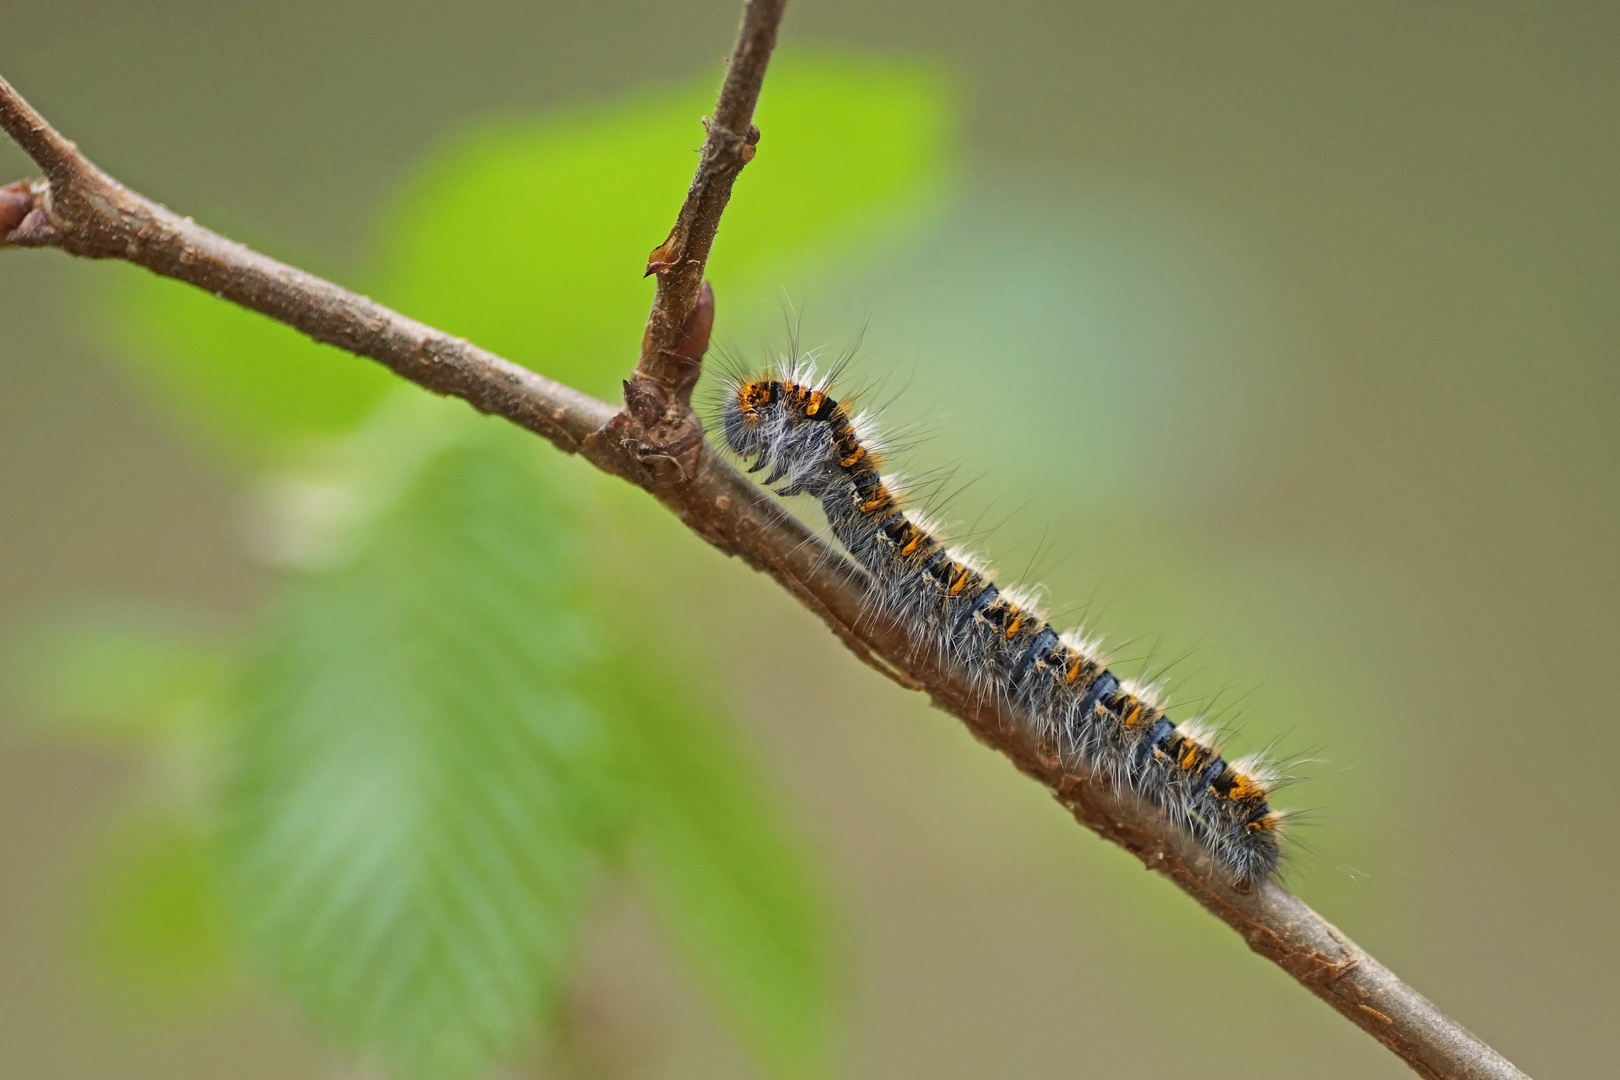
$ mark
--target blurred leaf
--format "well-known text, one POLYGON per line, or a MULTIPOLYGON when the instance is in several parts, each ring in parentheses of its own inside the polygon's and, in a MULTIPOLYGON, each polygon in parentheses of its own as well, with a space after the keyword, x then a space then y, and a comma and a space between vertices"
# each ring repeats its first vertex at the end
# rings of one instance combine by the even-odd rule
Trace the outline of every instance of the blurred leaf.
MULTIPOLYGON (((477 130, 433 158, 391 213, 383 297, 402 310, 587 392, 616 397, 619 381, 633 362, 653 293, 653 281, 642 277, 648 253, 666 236, 691 178, 703 132, 697 120, 713 108, 715 86, 706 81, 627 103, 477 130)), ((791 55, 776 57, 757 117, 765 138, 733 195, 709 271, 723 304, 745 312, 750 301, 777 294, 783 270, 880 242, 900 220, 937 200, 944 167, 948 112, 942 82, 931 70, 894 62, 791 55)))
MULTIPOLYGON (((729 742, 655 661, 625 667, 621 691, 604 691, 583 605, 582 529, 537 461, 533 437, 456 413, 451 425, 413 420, 453 415, 418 394, 425 411, 377 409, 392 376, 191 290, 141 277, 121 296, 122 332, 150 381, 216 437, 262 463, 283 460, 308 438, 360 431, 328 456, 329 473, 282 486, 283 529, 269 548, 313 571, 294 579, 240 685, 225 841, 229 895, 267 964, 324 1026, 400 1075, 451 1080, 476 1074, 546 1016, 600 861, 634 825, 634 851, 662 917, 757 1055, 782 1077, 818 1076, 830 1071, 834 1003, 820 899, 793 843, 729 742)), ((714 85, 704 84, 542 121, 486 127, 435 157, 390 213, 376 292, 401 310, 595 393, 612 394, 634 357, 653 286, 641 278, 646 253, 664 237, 691 175, 714 85)), ((875 61, 779 57, 758 116, 766 137, 735 197, 711 270, 723 300, 739 311, 819 262, 875 243, 936 199, 943 170, 947 106, 933 72, 875 61)))
POLYGON ((943 73, 928 65, 829 54, 800 57, 790 54, 775 59, 755 118, 763 133, 757 158, 748 166, 730 203, 707 271, 722 296, 739 307, 760 292, 803 287, 810 273, 837 260, 841 267, 894 239, 896 230, 911 226, 940 202, 949 178, 953 100, 943 73))
POLYGON ((97 965, 125 996, 138 998, 143 1005, 160 1009, 190 1007, 207 998, 217 999, 232 989, 229 927, 213 854, 200 832, 186 822, 157 818, 123 830, 109 841, 99 866, 94 869, 86 912, 89 941, 97 965))
POLYGON ((471 1077, 545 1015, 569 955, 597 862, 594 851, 614 829, 611 803, 594 786, 607 768, 608 736, 569 687, 578 666, 591 661, 589 629, 576 605, 577 555, 564 508, 534 455, 544 451, 523 433, 468 416, 468 437, 425 461, 395 503, 379 510, 340 566, 298 582, 273 618, 264 652, 249 675, 238 734, 239 770, 227 804, 234 898, 271 967, 318 1021, 356 1048, 381 1057, 396 1074, 427 1078, 471 1077))
POLYGON ((373 362, 316 342, 286 325, 190 286, 127 266, 115 274, 108 322, 111 339, 155 393, 160 406, 208 446, 259 463, 285 455, 290 445, 308 439, 341 434, 355 426, 387 391, 398 383, 397 377, 373 362))
MULTIPOLYGON (((487 126, 449 145, 422 168, 387 215, 380 271, 366 275, 387 303, 593 394, 612 395, 634 359, 654 286, 642 277, 647 254, 666 234, 691 177, 715 87, 709 79, 612 106, 588 108, 535 121, 487 126)), ((710 270, 726 310, 743 313, 784 286, 803 289, 807 267, 875 245, 938 198, 945 172, 948 108, 943 82, 931 69, 889 61, 778 56, 757 116, 766 138, 736 191, 710 270)), ((162 400, 211 445, 260 463, 284 456, 292 444, 354 428, 396 379, 384 370, 186 285, 131 270, 119 277, 111 308, 111 336, 162 400)))
POLYGON ((4 656, 5 682, 24 713, 59 730, 120 739, 194 733, 216 716, 215 699, 232 671, 233 659, 217 635, 206 633, 193 621, 170 611, 129 607, 59 613, 26 630, 9 642, 4 656))
POLYGON ((618 671, 636 670, 636 678, 623 680, 610 691, 623 703, 615 709, 639 799, 633 854, 660 918, 746 1043, 777 1077, 818 1077, 832 1074, 837 999, 833 983, 834 960, 824 913, 825 895, 804 864, 805 845, 784 826, 774 801, 755 778, 755 766, 734 749, 735 736, 721 729, 691 698, 687 680, 648 662, 644 651, 634 661, 616 664, 618 671))

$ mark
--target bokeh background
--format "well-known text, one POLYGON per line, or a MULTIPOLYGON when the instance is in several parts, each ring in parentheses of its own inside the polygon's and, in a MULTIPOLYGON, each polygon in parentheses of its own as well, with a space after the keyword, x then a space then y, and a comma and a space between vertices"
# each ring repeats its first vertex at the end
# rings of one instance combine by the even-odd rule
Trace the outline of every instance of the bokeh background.
MULTIPOLYGON (((381 1076, 446 1066, 505 1076, 1399 1076, 1405 1069, 1128 857, 1086 834, 958 726, 851 660, 810 616, 625 493, 493 429, 126 268, 14 251, 0 258, 0 631, 10 643, 0 747, 0 1074, 23 1077, 381 1076), (325 964, 362 928, 254 906, 305 849, 264 845, 281 814, 317 839, 335 804, 288 796, 302 763, 326 750, 332 791, 373 782, 392 707, 363 690, 331 714, 289 697, 326 663, 385 678, 391 646, 481 589, 513 601, 474 630, 534 678, 506 702, 538 728, 651 684, 660 740, 673 791, 717 793, 682 836, 597 843, 590 791, 582 836, 543 850, 583 882, 564 904, 490 915, 470 955, 535 922, 566 937, 538 976, 517 959, 492 994, 390 983, 402 1003, 379 1022, 325 964), (401 595, 348 655, 350 618, 448 549, 483 552, 494 576, 401 595), (563 690, 575 616, 588 622, 619 688, 563 690), (367 557, 405 522, 429 537, 395 563, 367 557), (459 1010, 491 1025, 464 1037, 432 1028, 459 1010), (482 492, 511 512, 482 532, 476 523, 482 492)), ((1620 636, 1620 205, 1620 18, 1603 5, 802 3, 792 5, 759 120, 766 136, 715 249, 721 339, 747 363, 783 346, 783 302, 801 312, 804 341, 837 349, 865 333, 852 378, 889 405, 909 466, 1006 573, 1045 581, 1056 609, 1106 632, 1124 666, 1166 670, 1183 716, 1213 705, 1248 749, 1275 741, 1307 778, 1278 801, 1310 810, 1289 883, 1383 961, 1535 1076, 1596 1076, 1620 1054, 1614 835, 1607 822, 1620 636)), ((215 4, 65 0, 6 8, 0 70, 104 168, 173 208, 604 395, 630 360, 651 288, 634 277, 676 208, 738 12, 728 3, 215 4)), ((469 773, 424 797, 450 799, 510 756, 502 726, 446 675, 445 755, 469 773)), ((350 855, 402 842, 360 797, 350 855)), ((567 776, 593 768, 589 739, 556 757, 567 776)), ((31 171, 6 145, 5 180, 31 171)))

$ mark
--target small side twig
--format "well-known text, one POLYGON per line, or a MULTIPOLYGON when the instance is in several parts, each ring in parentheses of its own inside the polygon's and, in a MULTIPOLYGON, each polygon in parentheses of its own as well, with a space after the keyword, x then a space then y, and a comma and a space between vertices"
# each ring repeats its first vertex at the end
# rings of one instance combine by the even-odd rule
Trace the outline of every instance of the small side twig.
POLYGON ((784 10, 785 0, 747 0, 739 33, 713 117, 704 119, 707 131, 695 176, 668 237, 649 254, 646 274, 657 274, 657 289, 632 381, 651 382, 667 391, 674 406, 687 407, 703 350, 692 353, 679 347, 681 340, 692 336, 688 323, 695 308, 701 307, 700 292, 703 271, 734 182, 744 166, 753 159, 761 132, 751 122, 784 10))
POLYGON ((1149 805, 1088 777, 1069 774, 1025 738, 1021 724, 908 641, 902 626, 869 616, 861 573, 711 450, 687 404, 713 316, 713 298, 702 285, 703 267, 733 181, 753 147, 750 122, 784 0, 748 0, 741 34, 696 178, 663 252, 658 294, 622 411, 339 287, 239 245, 123 187, 89 162, 0 78, 0 124, 39 165, 45 178, 0 188, 0 246, 54 247, 85 258, 121 258, 208 291, 295 327, 314 339, 375 360, 411 382, 517 424, 654 494, 706 542, 770 575, 826 624, 862 659, 908 688, 922 688, 937 707, 961 719, 973 734, 1047 789, 1083 824, 1132 852, 1241 934, 1251 946, 1430 1080, 1525 1080, 1519 1070, 1408 986, 1286 889, 1267 881, 1248 893, 1232 889, 1214 864, 1149 805))
POLYGON ((785 6, 785 0, 746 0, 739 34, 713 116, 704 120, 706 134, 695 175, 668 237, 649 254, 646 273, 657 277, 655 298, 644 331, 636 367, 624 385, 625 409, 606 433, 608 443, 633 456, 646 469, 649 489, 661 492, 690 479, 698 467, 703 430, 689 403, 699 377, 714 315, 713 295, 702 275, 736 176, 754 156, 761 134, 752 119, 785 6))

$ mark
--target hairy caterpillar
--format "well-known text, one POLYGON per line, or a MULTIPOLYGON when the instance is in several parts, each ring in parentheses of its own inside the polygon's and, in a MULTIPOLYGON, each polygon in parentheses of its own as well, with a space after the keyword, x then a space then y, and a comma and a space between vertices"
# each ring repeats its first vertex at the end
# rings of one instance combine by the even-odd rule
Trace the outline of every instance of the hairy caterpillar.
POLYGON ((1285 814, 1268 806, 1278 776, 1257 757, 1227 762, 1210 734, 1194 721, 1178 725, 1167 719, 1152 690, 1115 676, 1093 642, 1074 630, 1059 634, 1038 611, 1031 596, 997 586, 974 557, 945 544, 925 517, 906 508, 898 487, 880 474, 881 455, 869 414, 852 412, 829 394, 830 379, 818 377, 806 357, 766 377, 729 381, 719 406, 722 431, 729 447, 782 496, 803 494, 818 498, 836 538, 874 581, 874 602, 905 623, 917 647, 933 650, 941 662, 962 672, 975 689, 1014 711, 1047 752, 1058 755, 1066 769, 1089 772, 1145 798, 1207 849, 1239 885, 1249 885, 1272 875, 1280 863, 1280 831, 1285 814))

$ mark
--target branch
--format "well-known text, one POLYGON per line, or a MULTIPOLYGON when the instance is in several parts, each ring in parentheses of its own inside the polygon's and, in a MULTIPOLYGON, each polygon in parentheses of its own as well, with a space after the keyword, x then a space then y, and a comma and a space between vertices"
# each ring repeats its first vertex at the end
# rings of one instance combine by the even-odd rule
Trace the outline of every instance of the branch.
MULTIPOLYGON (((688 334, 686 324, 699 300, 703 271, 735 178, 755 154, 760 132, 751 122, 786 0, 746 0, 743 22, 713 118, 704 120, 707 133, 694 179, 668 238, 649 254, 646 274, 657 274, 657 292, 644 335, 634 381, 648 381, 666 388, 679 406, 686 406, 699 373, 703 349, 693 355, 677 346, 688 334)), ((712 298, 706 305, 712 322, 712 298)))
POLYGON ((1432 1080, 1523 1080, 1524 1074, 1413 990, 1288 891, 1269 880, 1247 892, 1232 889, 1206 854, 1142 801, 1091 778, 1067 773, 1027 740, 1019 723, 909 641, 901 625, 874 618, 865 605, 865 576, 713 451, 688 405, 713 318, 713 301, 701 274, 732 184, 759 141, 751 120, 785 0, 748 0, 741 32, 692 186, 669 238, 655 250, 648 271, 659 274, 658 291, 623 411, 220 236, 123 187, 94 166, 0 78, 0 124, 43 170, 45 178, 0 187, 0 246, 53 247, 84 258, 120 258, 201 288, 294 327, 310 337, 368 358, 429 391, 463 399, 479 411, 504 418, 652 493, 707 543, 771 576, 825 623, 860 659, 964 722, 979 741, 1007 756, 1018 769, 1047 788, 1076 820, 1133 853, 1242 935, 1249 945, 1432 1080))
POLYGON ((654 466, 661 485, 677 485, 690 477, 699 464, 696 455, 704 444, 702 423, 690 408, 690 396, 700 375, 714 313, 713 294, 702 275, 736 176, 755 155, 761 132, 751 123, 786 0, 745 0, 743 20, 713 117, 703 119, 707 131, 695 176, 668 237, 649 254, 646 275, 657 275, 657 290, 644 332, 636 367, 625 387, 626 412, 611 431, 616 440, 637 442, 642 460, 654 466))

